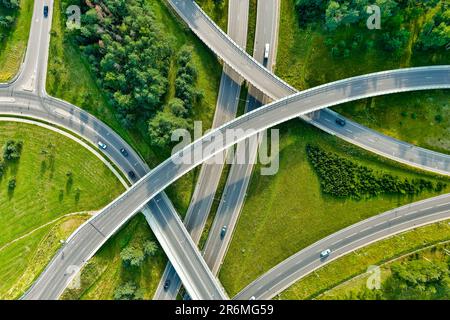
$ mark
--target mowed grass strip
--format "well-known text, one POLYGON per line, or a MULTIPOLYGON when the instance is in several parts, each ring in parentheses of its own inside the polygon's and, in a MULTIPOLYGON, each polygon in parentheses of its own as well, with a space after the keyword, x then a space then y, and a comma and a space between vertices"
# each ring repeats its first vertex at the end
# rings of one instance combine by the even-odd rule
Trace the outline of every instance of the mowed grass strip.
POLYGON ((0 83, 7 82, 13 78, 18 72, 26 51, 32 18, 34 1, 32 0, 20 0, 20 8, 15 25, 14 25, 7 38, 0 42, 0 83))
POLYGON ((275 176, 260 176, 260 166, 255 167, 246 202, 227 255, 220 273, 220 279, 230 295, 234 295, 257 277, 293 254, 324 237, 345 227, 375 215, 411 202, 437 195, 437 193, 425 192, 415 197, 403 196, 382 195, 364 200, 340 199, 325 195, 321 191, 319 180, 307 158, 305 149, 307 144, 312 144, 377 171, 381 170, 403 178, 425 178, 435 182, 441 181, 447 184, 447 188, 441 192, 446 194, 450 189, 449 179, 424 173, 379 157, 339 140, 297 120, 282 125, 280 135, 280 170, 275 176))
MULTIPOLYGON (((380 241, 355 251, 339 259, 334 261, 319 269, 299 281, 286 290, 277 298, 289 300, 300 300, 317 298, 322 299, 335 299, 340 297, 359 287, 366 281, 367 277, 363 276, 353 280, 349 280, 364 273, 370 265, 380 265, 388 261, 434 244, 450 240, 450 220, 448 220, 414 229, 380 241), (338 286, 346 281, 349 281, 342 286, 338 286), (322 296, 319 294, 326 293, 322 296)), ((385 269, 382 273, 384 278, 386 275, 385 269)))

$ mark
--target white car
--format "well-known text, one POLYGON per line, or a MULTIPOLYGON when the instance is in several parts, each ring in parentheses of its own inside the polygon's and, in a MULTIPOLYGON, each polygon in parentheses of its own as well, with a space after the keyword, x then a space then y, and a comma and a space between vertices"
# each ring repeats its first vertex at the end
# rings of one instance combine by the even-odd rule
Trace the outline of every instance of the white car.
POLYGON ((268 59, 269 58, 270 48, 270 44, 268 43, 266 43, 265 46, 264 59, 268 59))
POLYGON ((320 258, 322 259, 327 257, 331 254, 331 250, 329 249, 327 249, 323 251, 320 253, 320 258))
POLYGON ((99 141, 98 144, 99 147, 104 150, 108 148, 107 147, 106 144, 101 141, 99 141))

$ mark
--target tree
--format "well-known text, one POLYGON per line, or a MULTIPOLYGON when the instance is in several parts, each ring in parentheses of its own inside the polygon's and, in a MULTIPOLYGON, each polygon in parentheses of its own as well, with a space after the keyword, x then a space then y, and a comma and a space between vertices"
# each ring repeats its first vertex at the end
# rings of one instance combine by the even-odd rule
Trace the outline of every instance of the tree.
POLYGON ((144 261, 145 257, 143 250, 139 248, 137 248, 133 246, 128 246, 122 250, 120 254, 123 264, 127 267, 137 267, 141 266, 142 262, 144 261))
POLYGON ((152 241, 149 240, 144 243, 144 252, 146 257, 153 256, 157 253, 158 249, 158 245, 153 241, 152 241))
POLYGON ((13 191, 16 187, 16 179, 14 178, 12 179, 8 182, 8 189, 9 191, 13 191))

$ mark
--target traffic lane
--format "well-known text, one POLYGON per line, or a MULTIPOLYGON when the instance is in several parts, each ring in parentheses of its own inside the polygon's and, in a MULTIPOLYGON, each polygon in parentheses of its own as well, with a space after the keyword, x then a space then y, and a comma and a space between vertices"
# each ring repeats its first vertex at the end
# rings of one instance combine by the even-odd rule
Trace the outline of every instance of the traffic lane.
POLYGON ((241 48, 245 48, 247 41, 248 20, 249 10, 249 0, 229 0, 228 26, 227 33, 241 48))
MULTIPOLYGON (((217 274, 233 234, 236 223, 243 204, 249 181, 257 153, 257 142, 255 136, 237 144, 236 150, 236 154, 245 152, 246 160, 244 163, 238 163, 237 156, 235 155, 220 203, 204 249, 204 257, 206 262, 211 269, 213 274, 217 274), (227 233, 222 238, 222 228, 227 225, 227 233)), ((246 112, 254 110, 261 106, 261 102, 252 95, 247 95, 246 112)), ((261 93, 252 87, 251 90, 261 93)))
POLYGON ((371 218, 346 228, 319 241, 287 259, 256 280, 235 297, 235 299, 247 299, 253 296, 263 299, 268 299, 274 296, 305 275, 316 268, 333 260, 337 257, 345 253, 350 252, 363 245, 366 245, 373 241, 406 229, 405 224, 409 227, 418 225, 425 222, 436 221, 441 218, 439 215, 447 216, 450 215, 450 194, 446 195, 399 208, 371 218), (331 249, 332 253, 328 259, 320 259, 319 254, 326 249, 331 249))
MULTIPOLYGON (((184 223, 188 232, 189 232, 194 243, 198 243, 207 220, 220 179, 224 164, 205 163, 201 169, 197 184, 188 209, 184 223)), ((222 73, 216 113, 213 122, 213 127, 216 127, 234 118, 237 110, 241 86, 228 74, 235 71, 228 70, 222 73)), ((175 299, 181 286, 181 281, 170 263, 169 263, 161 280, 154 298, 159 300, 168 299, 175 299), (166 281, 170 281, 171 290, 168 292, 164 290, 164 285, 166 281)))
POLYGON ((168 263, 163 274, 162 278, 163 280, 158 287, 153 300, 172 300, 176 298, 180 289, 182 284, 181 280, 172 265, 168 263), (168 289, 164 289, 166 281, 170 281, 168 289))
POLYGON ((44 4, 40 1, 34 1, 33 12, 28 42, 27 43, 27 47, 23 63, 20 70, 19 69, 20 74, 11 85, 19 87, 20 86, 33 77, 33 74, 36 70, 39 48, 40 44, 40 40, 44 18, 43 15, 43 10, 44 4))
POLYGON ((408 161, 445 171, 450 171, 450 155, 431 151, 406 143, 370 130, 355 123, 350 121, 346 121, 345 126, 341 126, 336 123, 336 119, 347 119, 329 110, 321 110, 319 117, 314 117, 314 121, 315 121, 341 135, 353 140, 356 140, 365 145, 377 149, 384 149, 387 153, 396 155, 408 161))

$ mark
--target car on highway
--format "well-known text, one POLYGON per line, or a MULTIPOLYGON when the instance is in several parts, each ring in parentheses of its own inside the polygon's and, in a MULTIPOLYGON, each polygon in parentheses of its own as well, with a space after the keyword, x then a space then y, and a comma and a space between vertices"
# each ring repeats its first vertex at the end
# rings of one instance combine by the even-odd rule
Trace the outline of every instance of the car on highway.
POLYGON ((47 5, 45 6, 44 7, 44 12, 43 10, 44 16, 46 19, 48 16, 49 9, 47 5))
POLYGON ((270 44, 268 43, 265 44, 264 59, 268 59, 269 58, 270 48, 270 44))
POLYGON ((338 124, 339 126, 343 126, 342 127, 346 125, 346 121, 344 119, 338 118, 335 120, 336 124, 338 124))
POLYGON ((331 249, 325 249, 327 250, 323 250, 320 254, 320 258, 323 259, 328 257, 331 253, 331 249))
POLYGON ((164 290, 167 291, 169 289, 170 285, 170 280, 166 280, 164 284, 164 290))
POLYGON ((106 150, 107 149, 107 145, 101 141, 98 141, 98 145, 101 149, 106 150))
POLYGON ((135 179, 136 177, 136 173, 135 175, 134 171, 130 171, 129 170, 128 175, 131 179, 135 179))
POLYGON ((222 227, 220 237, 223 239, 227 231, 227 227, 226 225, 222 227))
POLYGON ((125 148, 121 148, 120 151, 124 157, 128 157, 129 154, 128 153, 126 149, 125 148))

